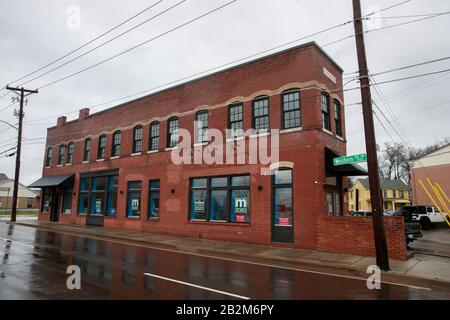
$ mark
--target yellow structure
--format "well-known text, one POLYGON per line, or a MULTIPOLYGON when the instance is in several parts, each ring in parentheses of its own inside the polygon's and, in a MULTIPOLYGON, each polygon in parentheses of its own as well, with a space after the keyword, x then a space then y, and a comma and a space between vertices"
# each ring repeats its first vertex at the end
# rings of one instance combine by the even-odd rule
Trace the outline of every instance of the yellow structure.
MULTIPOLYGON (((383 197, 383 207, 385 211, 398 211, 402 205, 411 205, 411 187, 400 180, 396 180, 380 179, 380 181, 383 197)), ((355 183, 348 193, 348 198, 349 212, 360 211, 358 210, 367 211, 371 211, 369 180, 367 179, 357 179, 355 183)))

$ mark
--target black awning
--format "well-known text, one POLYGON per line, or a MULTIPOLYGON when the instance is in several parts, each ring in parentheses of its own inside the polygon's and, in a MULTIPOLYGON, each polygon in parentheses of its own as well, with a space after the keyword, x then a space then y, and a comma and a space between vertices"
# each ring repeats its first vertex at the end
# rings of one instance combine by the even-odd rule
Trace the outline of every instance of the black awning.
POLYGON ((34 188, 57 187, 60 186, 69 186, 73 185, 74 179, 74 174, 63 174, 65 175, 60 175, 46 176, 41 178, 34 182, 30 185, 27 187, 34 188))
POLYGON ((357 164, 349 164, 338 166, 334 166, 333 161, 334 158, 345 156, 328 148, 325 148, 325 168, 327 177, 344 176, 368 176, 368 171, 361 166, 357 164))

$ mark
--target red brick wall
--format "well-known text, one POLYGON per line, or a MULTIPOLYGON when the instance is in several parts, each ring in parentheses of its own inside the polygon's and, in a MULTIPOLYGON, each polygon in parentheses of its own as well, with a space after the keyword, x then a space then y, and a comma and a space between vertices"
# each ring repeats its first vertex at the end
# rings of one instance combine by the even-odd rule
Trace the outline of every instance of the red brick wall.
MULTIPOLYGON (((367 256, 375 256, 375 251, 373 231, 373 223, 371 217, 336 217, 322 216, 319 220, 318 250, 322 251, 346 253, 367 256)), ((404 223, 402 217, 385 217, 384 221, 389 257, 393 259, 406 260, 407 256, 405 235, 404 234, 404 223)))

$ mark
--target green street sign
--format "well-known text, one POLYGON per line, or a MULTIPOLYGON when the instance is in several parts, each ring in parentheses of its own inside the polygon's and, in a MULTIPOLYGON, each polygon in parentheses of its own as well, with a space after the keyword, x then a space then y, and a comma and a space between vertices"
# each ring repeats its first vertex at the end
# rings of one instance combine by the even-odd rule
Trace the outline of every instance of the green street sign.
POLYGON ((353 155, 336 158, 333 159, 333 162, 334 166, 338 166, 355 163, 363 162, 367 161, 367 155, 365 154, 356 154, 358 155, 353 155))

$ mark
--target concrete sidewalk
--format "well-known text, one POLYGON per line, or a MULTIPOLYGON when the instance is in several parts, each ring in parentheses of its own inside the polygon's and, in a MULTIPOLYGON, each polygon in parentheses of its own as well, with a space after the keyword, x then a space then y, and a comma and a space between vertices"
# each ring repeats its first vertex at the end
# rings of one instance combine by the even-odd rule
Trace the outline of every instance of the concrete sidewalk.
MULTIPOLYGON (((245 261, 276 264, 287 263, 291 266, 319 266, 365 273, 368 266, 375 264, 375 258, 346 254, 321 252, 312 250, 278 248, 267 246, 190 238, 177 236, 161 235, 148 233, 132 232, 88 226, 72 225, 39 221, 19 221, 15 224, 45 229, 45 230, 115 241, 132 242, 141 245, 184 252, 245 261)), ((400 276, 406 278, 424 279, 438 281, 450 285, 450 258, 436 257, 420 254, 414 254, 406 261, 390 260, 391 271, 385 275, 400 276)))

